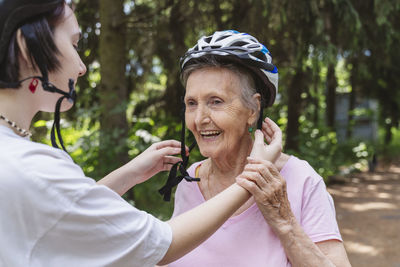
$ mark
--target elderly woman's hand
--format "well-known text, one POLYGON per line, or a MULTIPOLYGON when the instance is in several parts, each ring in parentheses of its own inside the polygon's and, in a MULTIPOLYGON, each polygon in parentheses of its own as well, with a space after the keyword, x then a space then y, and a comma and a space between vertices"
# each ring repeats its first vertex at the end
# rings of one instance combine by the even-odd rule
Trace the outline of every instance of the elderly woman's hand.
POLYGON ((259 208, 268 224, 270 225, 273 230, 282 229, 281 227, 289 226, 293 220, 294 216, 291 210, 286 188, 286 182, 277 169, 271 162, 263 160, 248 157, 248 163, 245 167, 243 173, 236 178, 238 184, 250 192, 253 196, 259 208))
POLYGON ((250 156, 254 158, 266 160, 274 162, 280 157, 282 149, 282 133, 279 127, 270 119, 266 118, 264 122, 263 121, 262 131, 256 129, 255 135, 255 139, 252 150, 250 156), (267 142, 269 144, 264 144, 264 137, 267 142))

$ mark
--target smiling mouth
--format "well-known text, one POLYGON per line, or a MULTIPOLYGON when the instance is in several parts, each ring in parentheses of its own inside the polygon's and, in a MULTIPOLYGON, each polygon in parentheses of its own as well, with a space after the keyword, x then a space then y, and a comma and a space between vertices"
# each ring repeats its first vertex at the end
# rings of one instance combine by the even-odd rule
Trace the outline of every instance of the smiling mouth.
POLYGON ((200 131, 200 135, 204 138, 214 138, 220 135, 221 133, 221 131, 200 131))

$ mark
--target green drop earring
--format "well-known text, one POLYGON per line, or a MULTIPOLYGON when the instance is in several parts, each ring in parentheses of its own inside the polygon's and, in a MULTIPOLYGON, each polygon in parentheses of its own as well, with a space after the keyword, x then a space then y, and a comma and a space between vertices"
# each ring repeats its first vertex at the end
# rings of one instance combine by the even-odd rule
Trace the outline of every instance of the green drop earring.
POLYGON ((252 133, 253 131, 253 127, 249 127, 248 130, 249 133, 252 133))

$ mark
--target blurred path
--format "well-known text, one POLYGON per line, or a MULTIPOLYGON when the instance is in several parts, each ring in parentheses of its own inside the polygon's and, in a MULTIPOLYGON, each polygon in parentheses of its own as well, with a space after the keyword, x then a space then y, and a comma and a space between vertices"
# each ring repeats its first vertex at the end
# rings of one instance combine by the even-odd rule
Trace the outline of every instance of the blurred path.
POLYGON ((330 185, 328 189, 335 201, 337 217, 341 232, 348 255, 353 267, 400 267, 400 163, 398 163, 372 173, 362 173, 354 174, 346 178, 346 183, 330 185))

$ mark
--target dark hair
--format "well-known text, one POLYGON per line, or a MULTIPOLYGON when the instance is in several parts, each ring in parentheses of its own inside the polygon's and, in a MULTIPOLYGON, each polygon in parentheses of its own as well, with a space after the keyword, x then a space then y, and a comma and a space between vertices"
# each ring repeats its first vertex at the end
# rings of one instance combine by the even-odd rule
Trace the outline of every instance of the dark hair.
MULTIPOLYGON (((29 26, 32 31, 30 35, 37 40, 40 44, 39 48, 34 52, 41 54, 48 71, 55 71, 61 66, 57 56, 60 53, 54 41, 53 36, 55 27, 60 21, 63 18, 65 10, 65 2, 59 4, 56 8, 44 14, 35 17, 25 22, 18 27, 29 26)), ((17 83, 20 79, 19 74, 20 70, 19 61, 18 59, 20 52, 17 41, 17 28, 11 38, 8 46, 7 53, 0 65, 0 81, 7 83, 17 83)), ((32 54, 33 48, 26 42, 27 48, 31 63, 37 71, 37 66, 32 54)), ((24 34, 22 33, 23 37, 25 38, 24 34)))

